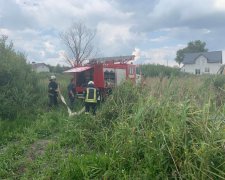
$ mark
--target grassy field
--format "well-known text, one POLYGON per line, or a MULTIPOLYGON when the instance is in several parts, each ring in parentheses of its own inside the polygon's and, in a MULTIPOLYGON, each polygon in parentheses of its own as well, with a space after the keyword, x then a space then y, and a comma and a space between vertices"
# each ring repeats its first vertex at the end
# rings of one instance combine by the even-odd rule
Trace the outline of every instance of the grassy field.
MULTIPOLYGON (((65 107, 61 104, 59 108, 48 111, 38 111, 38 114, 29 118, 19 119, 12 121, 0 121, 0 179, 225 179, 225 98, 223 90, 215 88, 214 83, 211 77, 202 77, 189 76, 180 78, 176 77, 164 78, 148 78, 143 86, 137 86, 127 83, 114 90, 113 94, 104 103, 99 106, 96 117, 83 114, 69 118, 65 107)), ((42 79, 39 83, 43 88, 43 106, 47 105, 47 97, 46 92, 47 76, 43 75, 42 79)), ((58 78, 62 92, 66 95, 65 90, 69 77, 62 76, 58 78)), ((81 109, 81 101, 77 108, 81 109)))

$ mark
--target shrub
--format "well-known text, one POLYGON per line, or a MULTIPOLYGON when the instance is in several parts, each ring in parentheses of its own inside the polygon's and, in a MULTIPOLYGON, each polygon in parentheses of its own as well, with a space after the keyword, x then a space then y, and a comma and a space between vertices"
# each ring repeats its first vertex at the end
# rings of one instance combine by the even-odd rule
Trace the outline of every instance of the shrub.
POLYGON ((219 75, 214 78, 214 83, 213 83, 215 87, 215 88, 220 89, 220 88, 224 88, 225 82, 225 76, 223 75, 219 75))
POLYGON ((142 75, 143 73, 145 77, 155 77, 159 76, 166 77, 164 76, 170 77, 171 75, 180 76, 178 75, 183 75, 186 73, 181 72, 179 68, 175 68, 169 67, 162 65, 146 64, 147 65, 142 65, 137 68, 137 73, 140 73, 141 70, 142 75))
POLYGON ((35 101, 36 103, 38 97, 36 92, 38 91, 37 84, 37 79, 35 75, 32 71, 30 66, 26 63, 26 59, 23 54, 16 52, 13 48, 13 43, 7 43, 7 37, 1 37, 0 40, 0 92, 1 90, 0 97, 0 118, 5 119, 11 119, 15 118, 19 114, 25 114, 29 109, 34 108, 35 101))
POLYGON ((133 82, 128 81, 126 82, 120 86, 114 89, 112 95, 108 97, 108 98, 103 107, 101 112, 101 116, 102 116, 104 120, 103 123, 107 125, 110 124, 111 124, 112 121, 116 121, 117 117, 122 116, 129 116, 129 114, 133 112, 134 108, 137 104, 139 99, 138 96, 138 88, 131 83, 133 82))

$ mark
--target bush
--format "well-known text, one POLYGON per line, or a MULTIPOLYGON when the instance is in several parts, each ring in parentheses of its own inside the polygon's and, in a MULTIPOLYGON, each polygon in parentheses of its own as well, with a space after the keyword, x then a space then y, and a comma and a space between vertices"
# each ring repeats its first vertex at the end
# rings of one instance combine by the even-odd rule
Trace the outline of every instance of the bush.
POLYGON ((27 114, 25 113, 33 108, 36 101, 38 97, 36 92, 38 91, 37 84, 37 79, 35 75, 32 71, 30 65, 26 64, 26 59, 23 54, 16 52, 13 48, 13 43, 7 43, 7 37, 1 37, 0 40, 0 98, 0 118, 5 119, 12 119, 16 117, 20 114, 20 115, 27 114))
POLYGON ((142 65, 137 68, 137 73, 140 73, 141 70, 142 75, 143 73, 145 77, 155 77, 159 76, 166 77, 164 76, 170 77, 172 75, 177 76, 186 74, 182 72, 181 72, 179 68, 175 68, 169 67, 162 65, 157 65, 149 64, 145 64, 147 65, 142 65))
POLYGON ((225 76, 223 75, 219 75, 214 78, 214 83, 213 83, 215 88, 220 89, 220 88, 224 88, 225 82, 225 76))
POLYGON ((134 108, 137 104, 139 99, 138 89, 132 82, 128 81, 127 81, 120 86, 115 88, 113 91, 112 95, 109 96, 102 109, 101 114, 101 115, 103 118, 104 119, 103 124, 107 125, 112 123, 112 121, 116 121, 119 116, 129 116, 129 114, 133 112, 134 108))

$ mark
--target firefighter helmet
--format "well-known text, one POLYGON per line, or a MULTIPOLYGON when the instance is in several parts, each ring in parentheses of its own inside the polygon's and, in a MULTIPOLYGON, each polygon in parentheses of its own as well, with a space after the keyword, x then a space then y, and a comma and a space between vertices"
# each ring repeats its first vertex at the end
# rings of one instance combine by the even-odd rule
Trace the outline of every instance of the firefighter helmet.
POLYGON ((89 81, 88 84, 89 85, 94 85, 94 82, 93 81, 89 81))
POLYGON ((50 78, 50 80, 55 80, 56 78, 55 74, 54 76, 53 74, 50 78))

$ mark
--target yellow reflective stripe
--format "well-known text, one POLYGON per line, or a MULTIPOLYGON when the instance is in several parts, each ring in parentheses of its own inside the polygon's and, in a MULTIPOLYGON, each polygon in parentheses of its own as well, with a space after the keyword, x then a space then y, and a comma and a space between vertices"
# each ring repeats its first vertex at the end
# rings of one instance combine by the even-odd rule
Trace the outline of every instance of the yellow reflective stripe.
POLYGON ((85 102, 89 101, 88 100, 89 93, 89 89, 88 87, 86 91, 87 93, 85 98, 85 102))
POLYGON ((97 101, 93 99, 89 99, 84 102, 94 103, 97 103, 97 101))
POLYGON ((87 88, 87 93, 85 98, 85 102, 97 103, 96 93, 97 95, 96 90, 95 88, 91 88, 94 89, 94 98, 92 99, 87 98, 89 97, 89 92, 90 88, 87 88))
POLYGON ((94 98, 95 102, 97 102, 96 95, 96 89, 94 89, 94 98))

